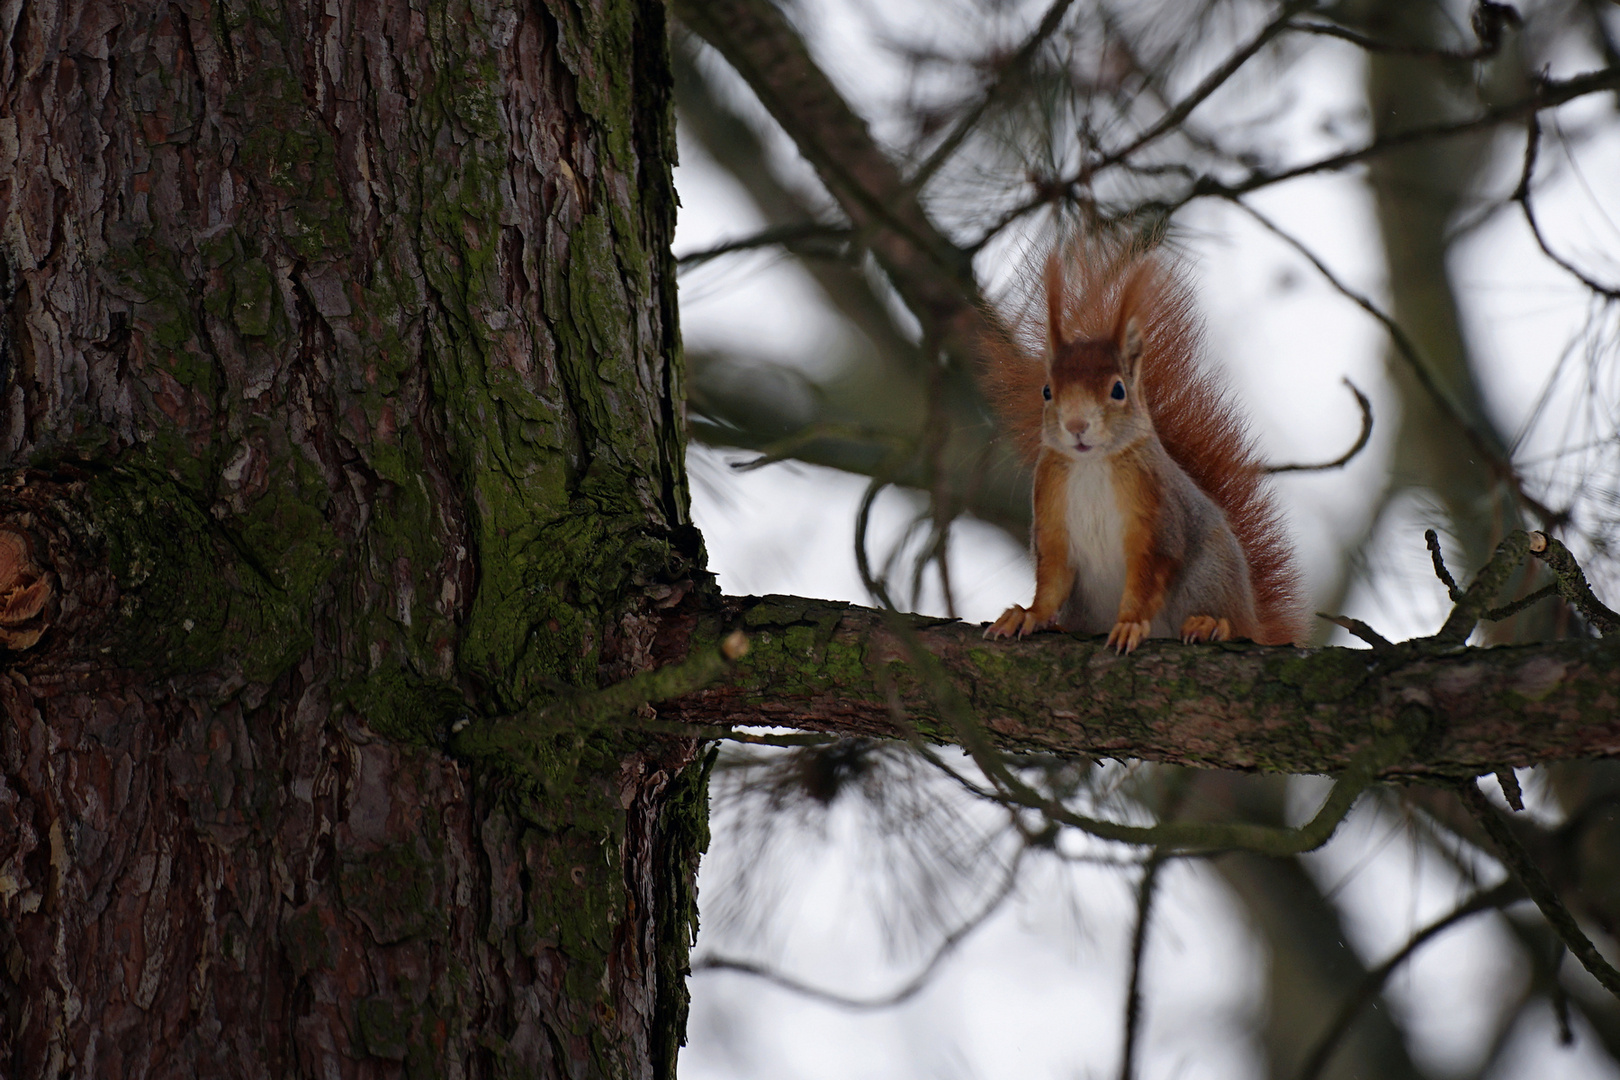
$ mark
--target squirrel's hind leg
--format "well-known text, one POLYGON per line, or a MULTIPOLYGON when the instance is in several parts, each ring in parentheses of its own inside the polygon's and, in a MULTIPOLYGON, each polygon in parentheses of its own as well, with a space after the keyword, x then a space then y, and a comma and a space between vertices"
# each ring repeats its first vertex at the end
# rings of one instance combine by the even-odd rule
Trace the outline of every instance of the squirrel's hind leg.
POLYGON ((1231 625, 1229 619, 1203 615, 1195 615, 1185 618, 1180 629, 1180 637, 1183 642, 1189 644, 1204 641, 1224 641, 1230 639, 1232 634, 1231 625))

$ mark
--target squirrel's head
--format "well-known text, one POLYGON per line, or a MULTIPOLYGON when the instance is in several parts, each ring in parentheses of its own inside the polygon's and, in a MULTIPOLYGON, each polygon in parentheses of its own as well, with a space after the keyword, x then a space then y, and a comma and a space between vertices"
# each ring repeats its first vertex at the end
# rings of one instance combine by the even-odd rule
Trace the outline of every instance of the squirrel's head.
POLYGON ((1118 453, 1152 433, 1152 423, 1141 393, 1140 366, 1144 345, 1140 321, 1133 312, 1132 287, 1127 289, 1112 336, 1092 339, 1068 337, 1064 329, 1061 271, 1055 259, 1048 271, 1048 317, 1050 345, 1046 384, 1042 389, 1044 400, 1042 439, 1046 445, 1076 460, 1118 453))

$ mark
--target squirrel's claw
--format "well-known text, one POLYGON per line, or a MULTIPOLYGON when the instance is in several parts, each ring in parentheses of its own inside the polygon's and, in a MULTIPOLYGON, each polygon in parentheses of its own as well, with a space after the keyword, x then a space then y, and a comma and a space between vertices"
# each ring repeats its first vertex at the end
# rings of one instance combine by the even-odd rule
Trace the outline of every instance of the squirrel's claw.
POLYGON ((1202 616, 1190 616, 1181 624, 1180 635, 1182 642, 1189 644, 1205 641, 1225 641, 1231 637, 1231 626, 1228 619, 1204 615, 1202 616))
POLYGON ((1108 637, 1107 644, 1121 654, 1130 654, 1150 631, 1151 622, 1147 620, 1135 621, 1122 621, 1115 623, 1108 637))
POLYGON ((1025 609, 1018 605, 1013 605, 985 629, 982 637, 989 639, 1012 637, 1021 631, 1025 609))
POLYGON ((1018 605, 1013 605, 999 618, 987 627, 983 635, 986 639, 1016 637, 1023 637, 1045 628, 1051 624, 1052 619, 1039 617, 1036 612, 1018 605))

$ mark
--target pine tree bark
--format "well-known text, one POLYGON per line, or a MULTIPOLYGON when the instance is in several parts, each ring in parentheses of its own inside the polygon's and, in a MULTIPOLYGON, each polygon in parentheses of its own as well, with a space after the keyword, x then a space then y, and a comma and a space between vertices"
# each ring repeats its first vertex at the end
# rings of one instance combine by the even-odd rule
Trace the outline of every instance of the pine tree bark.
POLYGON ((0 641, 9 651, 0 685, 0 1074, 11 1076, 672 1076, 704 801, 693 741, 561 730, 541 770, 457 762, 440 748, 461 717, 514 710, 538 696, 610 682, 684 652, 679 622, 657 612, 687 602, 702 553, 686 511, 671 239, 674 206, 667 38, 662 4, 251 0, 8 4, 0 14, 0 417, 0 641))

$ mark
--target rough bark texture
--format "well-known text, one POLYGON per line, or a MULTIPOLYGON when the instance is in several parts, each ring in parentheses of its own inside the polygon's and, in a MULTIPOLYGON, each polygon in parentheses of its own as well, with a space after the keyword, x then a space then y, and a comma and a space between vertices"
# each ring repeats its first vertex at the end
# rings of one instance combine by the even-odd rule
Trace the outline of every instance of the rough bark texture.
POLYGON ((690 742, 560 730, 541 773, 454 761, 437 749, 459 716, 506 711, 564 687, 592 688, 685 652, 679 632, 658 637, 657 608, 686 598, 702 552, 687 519, 670 238, 674 207, 666 29, 660 3, 104 2, 0 8, 0 466, 0 600, 7 673, 0 680, 0 1073, 9 1076, 670 1076, 703 805, 690 742))
MULTIPOLYGON (((1204 767, 1306 773, 1336 772, 1383 737, 1398 732, 1411 741, 1411 754, 1386 774, 1472 777, 1502 766, 1620 755, 1620 651, 1612 641, 1566 640, 1530 646, 1439 650, 1418 640, 1386 650, 1269 648, 1243 643, 1192 647, 1154 638, 1126 658, 1107 648, 1102 638, 1050 633, 1015 642, 985 641, 979 626, 911 617, 905 621, 917 644, 937 659, 953 690, 1005 748, 1125 757, 1204 767)), ((887 736, 905 733, 896 715, 927 737, 958 741, 938 687, 920 673, 908 646, 878 611, 786 596, 730 601, 733 617, 750 632, 751 650, 728 682, 659 705, 660 718, 702 724, 769 724, 887 736)))

